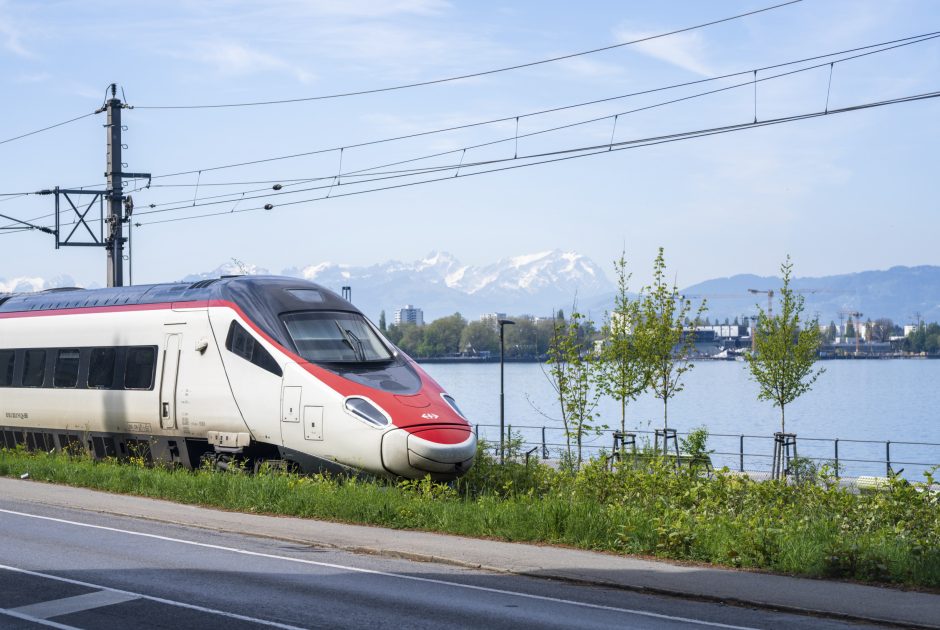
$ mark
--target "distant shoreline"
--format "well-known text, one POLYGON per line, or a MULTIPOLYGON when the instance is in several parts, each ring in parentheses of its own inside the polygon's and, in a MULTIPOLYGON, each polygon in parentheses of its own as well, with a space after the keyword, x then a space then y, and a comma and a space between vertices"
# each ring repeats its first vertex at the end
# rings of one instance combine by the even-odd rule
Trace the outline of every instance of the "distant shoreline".
MULTIPOLYGON (((499 357, 480 358, 476 357, 433 357, 421 358, 411 357, 420 364, 499 364, 499 357)), ((817 359, 821 361, 864 360, 935 360, 940 359, 940 355, 934 356, 860 355, 862 356, 822 356, 817 359)), ((735 359, 703 357, 694 357, 692 362, 729 362, 738 363, 743 362, 735 359)), ((548 361, 534 358, 505 358, 504 363, 545 363, 548 361)))

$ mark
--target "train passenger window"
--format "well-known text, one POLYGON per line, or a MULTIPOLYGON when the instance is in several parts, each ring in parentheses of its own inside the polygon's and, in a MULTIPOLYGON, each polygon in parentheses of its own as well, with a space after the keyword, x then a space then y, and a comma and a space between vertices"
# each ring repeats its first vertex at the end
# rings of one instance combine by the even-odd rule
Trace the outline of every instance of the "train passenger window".
POLYGON ((57 388, 73 388, 77 387, 80 354, 78 349, 61 349, 57 351, 54 369, 53 385, 57 388))
POLYGON ((0 350, 0 387, 8 387, 12 386, 13 380, 13 375, 15 352, 12 350, 0 350))
POLYGON ((282 376, 282 370, 270 353, 254 339, 252 335, 235 321, 232 320, 226 340, 226 349, 259 367, 278 376, 282 376))
POLYGON ((109 388, 113 386, 116 354, 115 348, 92 348, 91 353, 87 386, 90 388, 109 388))
POLYGON ((126 365, 124 375, 124 389, 149 389, 153 386, 154 369, 156 361, 156 347, 132 347, 127 350, 126 365))
POLYGON ((24 365, 22 383, 24 387, 42 387, 44 380, 46 350, 27 350, 24 354, 24 365))

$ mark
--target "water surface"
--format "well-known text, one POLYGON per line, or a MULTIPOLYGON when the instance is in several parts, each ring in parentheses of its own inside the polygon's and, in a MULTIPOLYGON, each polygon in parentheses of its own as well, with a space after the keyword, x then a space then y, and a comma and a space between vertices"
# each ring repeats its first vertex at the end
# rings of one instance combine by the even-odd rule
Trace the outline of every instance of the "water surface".
MULTIPOLYGON (((924 466, 914 466, 910 463, 940 463, 940 446, 916 447, 899 442, 927 442, 940 444, 940 423, 936 414, 940 379, 940 360, 843 360, 818 363, 826 370, 812 390, 787 407, 787 430, 798 434, 800 453, 830 459, 835 455, 833 441, 814 443, 809 438, 840 439, 839 455, 847 474, 885 474, 885 463, 847 462, 851 459, 885 459, 886 441, 891 441, 891 454, 895 470, 905 467, 906 475, 919 478, 924 466), (878 444, 857 444, 848 440, 871 440, 878 444)), ((669 402, 669 424, 680 432, 704 425, 713 433, 734 437, 712 437, 710 447, 728 455, 714 458, 732 467, 739 468, 740 435, 769 436, 780 430, 779 410, 769 402, 757 400, 758 389, 743 362, 710 362, 700 362, 685 376, 685 389, 669 402)), ((506 422, 514 427, 549 427, 547 442, 563 443, 558 405, 542 365, 530 363, 510 363, 505 366, 506 422)), ((473 422, 482 425, 499 425, 499 363, 457 364, 427 364, 422 366, 455 397, 473 422)), ((662 402, 646 394, 627 407, 627 430, 650 430, 662 426, 662 402)), ((772 447, 769 439, 745 438, 748 468, 767 467, 772 447)), ((617 403, 604 398, 598 408, 601 423, 619 429, 620 413, 617 403)), ((540 442, 539 429, 522 429, 527 441, 540 442)), ((596 445, 610 446, 609 434, 593 439, 596 445)), ((498 438, 498 432, 481 425, 481 435, 498 438)))

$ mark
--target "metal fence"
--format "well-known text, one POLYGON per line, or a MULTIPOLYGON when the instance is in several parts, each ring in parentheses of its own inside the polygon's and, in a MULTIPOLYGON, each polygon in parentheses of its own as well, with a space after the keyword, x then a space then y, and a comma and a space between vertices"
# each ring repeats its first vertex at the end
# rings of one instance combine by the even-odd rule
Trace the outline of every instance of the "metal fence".
MULTIPOLYGON (((885 441, 830 438, 797 437, 797 455, 821 465, 830 464, 838 476, 855 477, 866 475, 883 476, 898 474, 912 481, 922 481, 924 473, 940 465, 940 443, 909 441, 885 441)), ((774 450, 774 437, 769 435, 731 434, 709 433, 708 447, 714 468, 724 467, 742 472, 770 473, 774 450)), ((544 460, 558 458, 567 447, 564 429, 558 427, 531 425, 507 425, 507 435, 521 440, 524 454, 530 457, 536 456, 544 460)), ((614 451, 614 429, 583 435, 582 445, 584 458, 614 451)), ((475 426, 476 438, 485 440, 497 449, 499 444, 499 425, 481 424, 475 426)), ((655 431, 630 429, 629 433, 635 434, 638 448, 653 445, 655 431)), ((677 433, 680 439, 687 437, 689 433, 677 433)))

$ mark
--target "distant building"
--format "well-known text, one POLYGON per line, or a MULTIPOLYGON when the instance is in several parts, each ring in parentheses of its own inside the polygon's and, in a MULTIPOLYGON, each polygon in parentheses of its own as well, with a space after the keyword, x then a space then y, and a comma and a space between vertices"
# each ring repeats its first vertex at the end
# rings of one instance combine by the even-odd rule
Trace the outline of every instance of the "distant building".
POLYGON ((747 327, 738 325, 700 325, 695 327, 697 334, 709 334, 716 339, 736 339, 746 335, 748 330, 747 327))
POLYGON ((419 326, 424 326, 424 321, 423 310, 410 304, 409 304, 397 310, 394 315, 394 324, 398 325, 405 324, 413 324, 419 326))
POLYGON ((486 313, 480 316, 480 321, 484 323, 488 323, 495 327, 498 323, 498 320, 507 318, 507 313, 502 313, 497 312, 495 313, 486 313))

